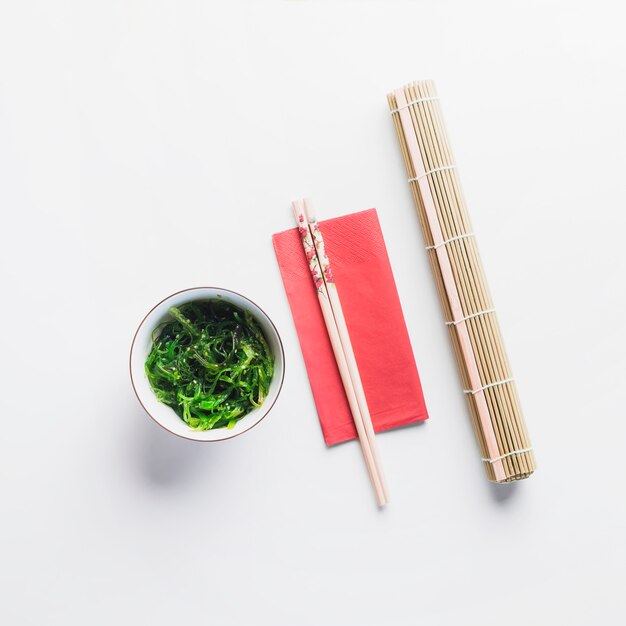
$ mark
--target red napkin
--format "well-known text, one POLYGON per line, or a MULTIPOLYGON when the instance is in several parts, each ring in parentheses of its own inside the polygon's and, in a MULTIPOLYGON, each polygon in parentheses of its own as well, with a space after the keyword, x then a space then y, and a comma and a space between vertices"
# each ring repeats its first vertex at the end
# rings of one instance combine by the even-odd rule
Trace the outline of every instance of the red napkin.
MULTIPOLYGON (((396 287, 376 211, 372 209, 321 222, 320 226, 341 302, 375 431, 382 431, 424 420, 428 417, 418 373, 396 287)), ((273 235, 273 243, 305 362, 325 441, 329 446, 358 437, 354 425, 298 232, 296 228, 273 235)))

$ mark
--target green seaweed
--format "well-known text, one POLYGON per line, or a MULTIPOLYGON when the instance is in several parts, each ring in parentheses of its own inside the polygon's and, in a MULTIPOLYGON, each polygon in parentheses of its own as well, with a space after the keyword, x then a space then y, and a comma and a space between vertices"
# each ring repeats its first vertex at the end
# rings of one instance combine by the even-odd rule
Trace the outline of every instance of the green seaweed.
POLYGON ((195 301, 169 309, 172 319, 160 325, 153 333, 153 345, 145 364, 146 374, 158 400, 172 407, 181 418, 193 429, 206 430, 225 427, 231 428, 243 417, 255 408, 260 407, 267 396, 273 375, 274 359, 260 326, 249 312, 221 299, 195 301))

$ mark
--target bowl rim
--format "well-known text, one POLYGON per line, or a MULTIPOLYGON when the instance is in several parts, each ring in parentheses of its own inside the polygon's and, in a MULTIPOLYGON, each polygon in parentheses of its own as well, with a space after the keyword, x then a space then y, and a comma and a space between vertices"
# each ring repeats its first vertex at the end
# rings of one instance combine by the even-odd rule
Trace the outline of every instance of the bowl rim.
POLYGON ((233 439, 248 432, 264 420, 274 406, 282 390, 285 374, 285 354, 282 339, 278 330, 270 317, 256 302, 236 291, 220 287, 208 286, 200 286, 183 289, 171 294, 161 300, 151 308, 141 321, 134 334, 129 353, 129 369, 131 382, 135 395, 141 406, 149 417, 162 428, 168 432, 183 439, 200 443, 211 443, 233 439), (257 308, 265 317, 276 333, 283 366, 278 388, 274 399, 260 419, 244 430, 240 432, 215 439, 207 440, 198 439, 174 431, 168 428, 153 416, 144 404, 136 387, 133 375, 132 358, 136 340, 140 330, 153 311, 170 299, 183 293, 207 289, 215 290, 232 294, 249 302, 257 308))

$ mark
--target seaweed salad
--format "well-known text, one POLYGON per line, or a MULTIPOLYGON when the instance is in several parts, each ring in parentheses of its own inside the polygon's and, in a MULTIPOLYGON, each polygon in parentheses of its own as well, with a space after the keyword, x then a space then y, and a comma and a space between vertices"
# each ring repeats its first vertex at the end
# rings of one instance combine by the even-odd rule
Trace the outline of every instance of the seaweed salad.
POLYGON ((156 328, 153 334, 153 344, 145 365, 145 370, 151 386, 159 401, 171 406, 192 429, 205 430, 225 427, 232 428, 238 420, 262 404, 267 395, 273 374, 274 359, 262 331, 250 312, 221 299, 193 301, 168 310, 172 318, 156 328))

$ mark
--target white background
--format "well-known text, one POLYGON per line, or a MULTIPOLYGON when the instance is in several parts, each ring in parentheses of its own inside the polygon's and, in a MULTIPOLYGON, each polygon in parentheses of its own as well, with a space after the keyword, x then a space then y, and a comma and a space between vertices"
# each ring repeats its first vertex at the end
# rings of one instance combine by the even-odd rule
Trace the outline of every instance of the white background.
POLYGON ((624 18, 616 2, 288 2, 220 3, 176 1, 36 2, 6 0, 0 4, 0 203, 2 207, 1 283, 0 622, 7 625, 170 624, 365 626, 423 624, 623 624, 626 619, 625 467, 624 192, 626 92, 624 18), (291 226, 290 200, 304 195, 315 197, 322 218, 377 206, 430 411, 430 422, 378 437, 394 502, 378 512, 356 443, 327 449, 323 443, 296 335, 272 250, 270 234, 291 226), (475 227, 540 466, 531 479, 512 486, 492 486, 484 478, 386 102, 386 92, 421 77, 436 79, 475 227), (236 289, 259 303, 275 321, 286 345, 287 373, 282 396, 263 424, 230 443, 196 444, 170 436, 146 417, 131 391, 127 361, 133 331, 149 308, 168 293, 200 284, 236 289))

